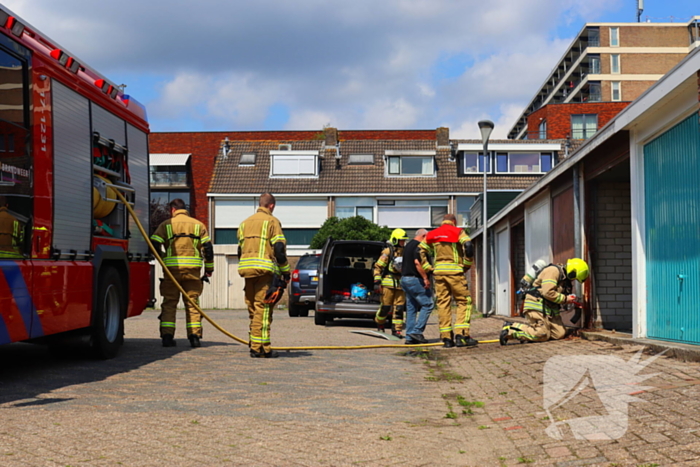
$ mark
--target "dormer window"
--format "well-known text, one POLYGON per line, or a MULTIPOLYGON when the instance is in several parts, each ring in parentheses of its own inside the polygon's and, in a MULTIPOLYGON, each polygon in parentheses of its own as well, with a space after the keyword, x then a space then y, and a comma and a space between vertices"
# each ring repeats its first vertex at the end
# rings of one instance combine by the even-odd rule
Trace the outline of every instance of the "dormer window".
POLYGON ((239 163, 240 166, 254 166, 255 164, 256 158, 256 154, 254 153, 245 153, 241 155, 241 157, 239 163))
POLYGON ((270 177, 318 177, 318 151, 294 151, 284 150, 282 151, 270 151, 271 165, 270 177))
POLYGON ((387 176, 435 176, 435 153, 430 151, 386 151, 387 176))

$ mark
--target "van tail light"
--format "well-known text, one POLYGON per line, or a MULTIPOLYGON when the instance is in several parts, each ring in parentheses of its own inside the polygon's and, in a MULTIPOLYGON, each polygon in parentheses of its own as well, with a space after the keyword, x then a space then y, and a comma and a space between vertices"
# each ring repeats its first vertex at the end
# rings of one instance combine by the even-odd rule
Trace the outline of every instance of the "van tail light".
POLYGON ((297 269, 295 269, 292 274, 292 282, 299 282, 299 270, 297 269))

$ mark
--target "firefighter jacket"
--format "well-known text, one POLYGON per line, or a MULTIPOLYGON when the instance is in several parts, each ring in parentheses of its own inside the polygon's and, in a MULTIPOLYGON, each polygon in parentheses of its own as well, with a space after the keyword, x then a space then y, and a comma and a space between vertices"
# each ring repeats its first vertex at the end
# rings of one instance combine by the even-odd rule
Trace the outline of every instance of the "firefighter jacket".
POLYGON ((549 265, 540 272, 532 285, 532 289, 526 294, 524 305, 524 311, 535 311, 552 316, 560 315, 561 305, 566 302, 567 295, 571 293, 572 288, 571 281, 567 279, 564 269, 562 265, 549 265))
POLYGON ((396 289, 400 289, 401 270, 396 268, 394 260, 403 256, 403 246, 398 245, 393 247, 393 245, 384 249, 374 266, 374 282, 381 281, 382 286, 396 289))
POLYGON ((272 215, 269 209, 260 206, 256 213, 242 222, 238 230, 239 252, 239 265, 238 269, 239 275, 245 278, 257 277, 266 274, 289 274, 290 268, 286 256, 286 241, 279 220, 272 215))
POLYGON ((214 269, 213 247, 211 245, 211 240, 203 223, 189 216, 185 209, 175 211, 171 219, 167 220, 160 224, 150 239, 161 244, 165 247, 164 263, 169 268, 192 268, 201 269, 204 260, 205 271, 210 274, 214 269))
POLYGON ((466 243, 471 241, 469 236, 465 233, 463 229, 457 227, 450 221, 443 221, 442 226, 429 233, 424 241, 419 244, 419 251, 423 269, 427 272, 431 272, 435 275, 453 275, 462 274, 471 267, 474 258, 466 256, 464 247, 466 243), (431 257, 434 263, 429 262, 431 257))
POLYGON ((21 247, 22 243, 24 225, 11 214, 5 206, 0 207, 0 258, 23 258, 21 247))

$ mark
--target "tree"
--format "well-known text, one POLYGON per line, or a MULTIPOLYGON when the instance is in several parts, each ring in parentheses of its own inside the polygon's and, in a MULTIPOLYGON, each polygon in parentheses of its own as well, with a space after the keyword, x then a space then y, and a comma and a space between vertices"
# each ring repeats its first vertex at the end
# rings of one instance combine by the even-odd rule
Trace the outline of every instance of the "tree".
POLYGON ((310 245, 310 249, 318 249, 322 248, 327 238, 331 237, 335 240, 360 240, 387 241, 391 235, 392 229, 385 227, 381 227, 361 216, 356 216, 348 218, 340 219, 336 217, 331 217, 325 221, 318 232, 313 238, 310 245))

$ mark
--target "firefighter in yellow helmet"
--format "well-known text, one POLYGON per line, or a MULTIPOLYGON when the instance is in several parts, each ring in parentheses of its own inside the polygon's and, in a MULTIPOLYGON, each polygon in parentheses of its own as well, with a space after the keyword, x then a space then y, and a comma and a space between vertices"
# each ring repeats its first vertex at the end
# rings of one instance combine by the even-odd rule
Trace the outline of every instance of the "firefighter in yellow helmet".
POLYGON ((582 283, 589 277, 589 268, 586 262, 578 258, 572 258, 567 261, 566 265, 558 264, 550 264, 542 269, 526 293, 524 305, 524 314, 528 321, 528 324, 505 322, 500 335, 500 344, 504 346, 511 337, 524 342, 538 342, 565 338, 566 330, 560 316, 562 305, 576 301, 576 297, 572 295, 573 281, 577 280, 582 283))
POLYGON ((18 259, 23 258, 22 251, 22 244, 24 228, 24 224, 15 217, 8 209, 9 205, 5 196, 0 195, 0 258, 11 258, 18 259))
POLYGON ((389 244, 382 252, 374 267, 374 284, 376 290, 381 290, 381 305, 375 316, 375 320, 380 330, 384 330, 385 325, 388 315, 392 312, 392 335, 403 339, 402 332, 404 323, 405 295, 400 285, 401 277, 401 262, 403 258, 403 248, 408 237, 405 230, 398 228, 391 233, 389 244))
POLYGON ((456 217, 452 214, 446 214, 440 227, 428 233, 425 240, 418 246, 424 271, 434 274, 436 305, 438 314, 440 337, 446 348, 457 347, 472 347, 479 343, 470 336, 470 328, 472 301, 467 282, 466 273, 472 265, 474 253, 473 245, 470 238, 464 230, 456 226, 456 217), (452 300, 457 306, 453 324, 452 300), (429 261, 429 257, 433 258, 434 264, 429 261))
MULTIPOLYGON (((159 249, 159 244, 164 246, 166 252, 163 261, 168 269, 190 298, 197 302, 203 290, 203 280, 201 276, 201 269, 204 264, 206 277, 210 277, 214 270, 214 260, 213 247, 205 225, 201 222, 189 216, 183 199, 174 199, 169 204, 172 217, 160 224, 151 237, 152 241, 157 242, 155 249, 159 249)), ((163 347, 176 346, 174 339, 176 324, 176 311, 181 293, 171 279, 166 275, 160 285, 160 291, 163 298, 162 311, 160 317, 160 332, 163 347)), ((183 298, 185 302, 187 335, 192 348, 200 347, 202 335, 201 315, 191 303, 183 298)))
POLYGON ((276 202, 275 197, 269 193, 263 193, 260 197, 258 211, 242 222, 238 230, 239 275, 245 279, 244 294, 250 317, 249 339, 250 355, 254 358, 277 358, 279 353, 271 349, 270 332, 274 305, 279 295, 290 279, 290 267, 286 255, 286 241, 279 220, 272 215, 276 202), (274 280, 281 275, 283 280, 274 280))

